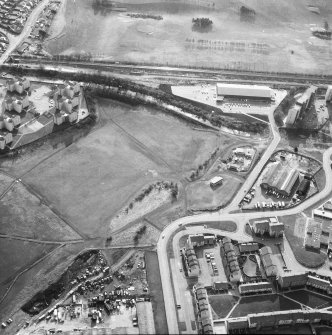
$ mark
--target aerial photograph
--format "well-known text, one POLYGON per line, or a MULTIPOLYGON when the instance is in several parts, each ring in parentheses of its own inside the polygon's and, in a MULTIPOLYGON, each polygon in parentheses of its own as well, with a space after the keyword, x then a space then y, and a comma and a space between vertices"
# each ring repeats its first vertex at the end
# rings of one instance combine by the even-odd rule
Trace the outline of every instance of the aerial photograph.
POLYGON ((332 0, 0 0, 0 335, 245 334, 293 334, 332 335, 332 0))

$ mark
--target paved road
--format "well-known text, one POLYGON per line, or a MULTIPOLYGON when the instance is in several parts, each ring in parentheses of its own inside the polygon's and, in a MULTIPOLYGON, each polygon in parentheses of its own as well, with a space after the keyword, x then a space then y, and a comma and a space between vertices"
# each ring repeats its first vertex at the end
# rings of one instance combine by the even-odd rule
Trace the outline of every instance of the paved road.
POLYGON ((242 186, 233 199, 229 206, 224 209, 225 212, 233 210, 239 209, 238 205, 244 196, 246 191, 248 191, 252 186, 265 165, 268 161, 273 153, 276 149, 280 141, 280 135, 277 126, 276 126, 273 114, 274 110, 271 110, 268 116, 269 118, 273 139, 264 153, 253 169, 248 177, 242 186))
MULTIPOLYGON (((273 139, 265 153, 255 167, 247 180, 230 205, 223 210, 219 212, 203 214, 181 218, 169 224, 162 233, 157 244, 157 249, 160 266, 161 277, 163 289, 167 321, 170 334, 179 334, 175 304, 171 281, 171 277, 167 254, 167 246, 170 239, 174 237, 175 232, 183 226, 193 223, 199 223, 231 220, 237 222, 239 229, 234 233, 230 233, 229 236, 235 239, 244 241, 248 240, 248 235, 245 234, 244 229, 245 224, 249 219, 262 217, 273 216, 294 215, 302 212, 309 207, 318 203, 323 199, 330 195, 332 191, 331 162, 332 148, 327 149, 323 156, 323 168, 327 177, 324 189, 319 193, 313 196, 304 202, 297 206, 289 209, 269 212, 253 212, 228 214, 230 210, 234 209, 242 198, 244 194, 243 189, 249 189, 259 174, 262 168, 278 145, 280 138, 279 133, 273 119, 273 115, 269 115, 273 134, 273 139)), ((190 232, 194 231, 191 227, 190 232)), ((202 231, 198 227, 198 231, 202 231)))
POLYGON ((7 34, 7 35, 9 39, 9 45, 7 49, 2 55, 0 58, 0 65, 3 64, 8 57, 23 41, 26 37, 28 37, 31 31, 33 26, 37 20, 42 11, 46 6, 49 2, 51 0, 44 0, 38 4, 34 9, 26 22, 23 30, 20 35, 15 35, 7 34))

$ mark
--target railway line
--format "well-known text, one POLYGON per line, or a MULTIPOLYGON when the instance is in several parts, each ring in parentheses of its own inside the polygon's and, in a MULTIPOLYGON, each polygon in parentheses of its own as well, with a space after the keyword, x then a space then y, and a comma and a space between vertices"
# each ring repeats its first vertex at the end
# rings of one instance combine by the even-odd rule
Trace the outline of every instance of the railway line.
POLYGON ((178 76, 189 76, 213 78, 217 80, 228 79, 242 79, 246 80, 250 79, 263 82, 265 81, 283 83, 294 83, 323 85, 332 84, 332 75, 284 73, 260 72, 226 69, 210 69, 196 68, 174 67, 159 65, 153 65, 131 64, 116 62, 87 62, 67 60, 41 59, 17 57, 14 58, 19 61, 20 65, 25 66, 38 64, 39 65, 45 65, 74 67, 78 69, 89 69, 102 70, 117 73, 124 73, 135 76, 147 75, 178 76))

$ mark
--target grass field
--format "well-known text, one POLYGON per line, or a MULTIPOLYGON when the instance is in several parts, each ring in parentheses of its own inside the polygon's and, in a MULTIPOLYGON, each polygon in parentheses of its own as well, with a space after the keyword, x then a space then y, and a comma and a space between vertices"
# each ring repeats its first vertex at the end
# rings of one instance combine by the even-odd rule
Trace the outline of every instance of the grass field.
POLYGON ((260 296, 248 297, 241 298, 239 305, 235 308, 230 317, 238 317, 245 316, 251 313, 266 313, 276 311, 282 311, 286 310, 299 309, 300 305, 288 299, 276 294, 269 295, 264 295, 260 296))
POLYGON ((218 319, 225 318, 231 310, 236 303, 238 302, 239 298, 231 295, 212 295, 210 296, 209 297, 209 301, 212 309, 215 313, 216 314, 214 318, 214 319, 218 319))
POLYGON ((27 190, 21 183, 16 183, 4 197, 0 202, 1 222, 0 229, 0 233, 15 236, 23 237, 40 240, 63 241, 71 239, 77 239, 81 237, 73 231, 67 224, 56 215, 34 195, 27 190))
POLYGON ((191 209, 203 209, 212 208, 220 206, 224 206, 232 199, 234 195, 237 191, 241 184, 241 181, 237 178, 233 176, 229 175, 221 175, 224 179, 223 184, 214 190, 210 186, 208 181, 200 181, 193 183, 189 184, 186 190, 187 194, 188 202, 188 207, 191 209))
POLYGON ((0 285, 5 285, 12 281, 17 274, 24 268, 32 264, 45 255, 55 247, 54 245, 50 245, 7 239, 1 239, 0 242, 1 257, 0 260, 0 268, 4 270, 0 272, 0 285))
POLYGON ((300 290, 296 291, 285 293, 285 295, 303 304, 312 308, 324 308, 332 306, 332 299, 328 297, 318 294, 304 290, 300 290))
POLYGON ((231 221, 217 221, 215 222, 203 222, 192 224, 187 225, 190 226, 201 226, 206 225, 208 228, 219 229, 222 231, 234 232, 237 228, 237 224, 235 222, 231 221))
POLYGON ((146 20, 129 18, 123 13, 113 12, 105 15, 92 8, 92 0, 67 1, 65 14, 56 19, 52 28, 53 33, 50 41, 46 43, 46 50, 53 54, 91 53, 94 57, 115 60, 138 61, 188 65, 218 66, 241 69, 292 72, 331 72, 330 61, 332 50, 329 41, 320 40, 312 36, 310 30, 311 24, 322 26, 325 19, 332 20, 332 3, 327 1, 320 7, 321 15, 311 13, 306 7, 305 1, 291 0, 267 0, 263 1, 251 0, 245 2, 257 11, 254 22, 241 21, 239 13, 240 1, 216 1, 215 10, 194 6, 188 3, 162 3, 127 5, 128 1, 124 1, 129 12, 146 12, 163 16, 163 20, 146 20), (202 33, 192 31, 192 17, 210 17, 214 25, 210 32, 202 33))
POLYGON ((156 334, 167 334, 168 332, 164 300, 159 267, 158 257, 156 252, 149 251, 145 253, 146 267, 148 284, 149 284, 150 293, 152 297, 152 305, 153 309, 155 326, 156 334))
POLYGON ((11 184, 13 182, 13 178, 10 177, 4 174, 0 173, 0 195, 4 193, 11 184))
POLYGON ((306 219, 306 218, 299 214, 295 216, 287 216, 279 217, 279 220, 285 224, 285 235, 291 247, 295 257, 298 262, 307 267, 312 268, 317 268, 323 265, 327 258, 326 254, 318 253, 306 250, 304 246, 306 219))
POLYGON ((82 232, 91 236, 103 236, 109 232, 109 223, 114 214, 119 210, 140 190, 154 180, 166 178, 175 174, 177 178, 188 172, 200 162, 206 160, 218 143, 218 138, 214 133, 196 131, 187 126, 187 124, 172 117, 139 107, 130 107, 105 100, 101 103, 101 127, 97 128, 85 137, 40 164, 25 176, 24 180, 33 187, 51 203, 70 221, 82 232))
MULTIPOLYGON (((13 311, 17 311, 35 294, 39 291, 45 290, 51 283, 57 281, 68 266, 82 249, 82 244, 73 244, 61 247, 48 254, 47 258, 30 269, 20 276, 11 290, 4 300, 0 304, 0 315, 2 315, 4 319, 12 315, 13 311)), ((25 258, 25 254, 25 250, 21 248, 21 252, 17 252, 17 257, 25 258)), ((26 251, 26 254, 29 255, 29 251, 26 251)), ((13 249, 10 245, 10 250, 14 250, 13 249)), ((38 258, 42 257, 40 254, 38 258)))

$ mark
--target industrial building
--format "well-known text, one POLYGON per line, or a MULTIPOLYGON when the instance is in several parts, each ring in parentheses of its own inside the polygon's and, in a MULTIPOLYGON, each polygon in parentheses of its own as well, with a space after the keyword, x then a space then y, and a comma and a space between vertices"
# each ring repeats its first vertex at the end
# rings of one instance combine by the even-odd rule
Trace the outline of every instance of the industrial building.
POLYGON ((310 86, 297 100, 295 104, 289 111, 285 122, 286 126, 290 127, 294 125, 298 118, 305 113, 310 110, 310 109, 313 105, 315 100, 317 88, 316 86, 310 86))
POLYGON ((304 108, 304 110, 301 110, 301 112, 311 107, 315 99, 316 91, 317 91, 317 87, 313 85, 306 89, 306 91, 297 99, 296 104, 304 108))
POLYGON ((328 102, 326 103, 331 102, 332 98, 332 85, 329 85, 327 88, 327 89, 325 97, 325 101, 328 102))
POLYGON ((307 194, 310 188, 310 179, 306 178, 303 178, 296 192, 300 197, 304 198, 307 194))
POLYGON ((269 165, 268 169, 263 178, 260 186, 261 186, 263 190, 273 190, 282 195, 289 197, 293 191, 294 187, 299 180, 299 172, 295 169, 285 164, 279 163, 274 163, 269 165))
POLYGON ((217 99, 223 97, 238 97, 242 98, 261 99, 266 99, 271 100, 273 97, 272 89, 267 86, 249 85, 228 84, 222 83, 218 83, 216 88, 217 92, 217 99))
POLYGON ((286 126, 293 126, 296 121, 298 118, 300 114, 301 108, 301 106, 296 104, 296 105, 292 107, 289 111, 285 122, 286 124, 286 126))

